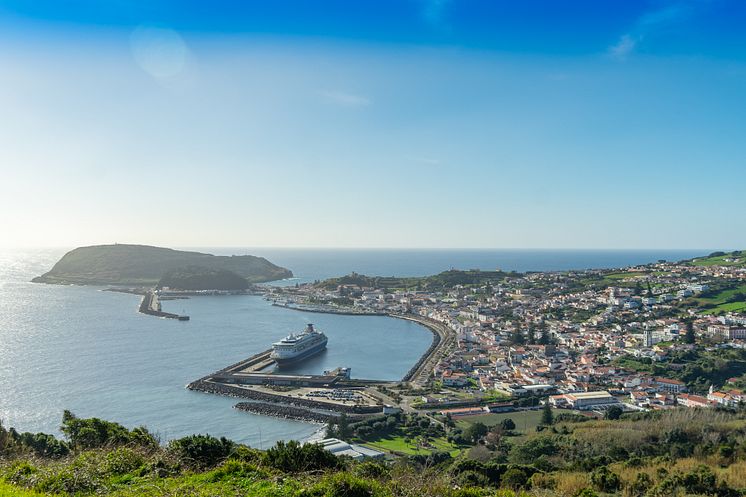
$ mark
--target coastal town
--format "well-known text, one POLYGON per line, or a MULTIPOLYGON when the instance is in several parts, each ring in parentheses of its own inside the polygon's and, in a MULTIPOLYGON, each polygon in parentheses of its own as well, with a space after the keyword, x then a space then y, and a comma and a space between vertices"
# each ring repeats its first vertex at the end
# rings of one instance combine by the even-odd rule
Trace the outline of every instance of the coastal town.
POLYGON ((613 406, 625 411, 669 409, 675 407, 736 406, 746 401, 746 370, 742 361, 729 360, 729 353, 746 349, 746 254, 735 252, 679 262, 663 262, 614 270, 590 270, 561 272, 505 273, 498 271, 448 271, 435 278, 375 278, 354 274, 336 279, 290 287, 269 287, 265 295, 278 305, 308 311, 417 317, 423 324, 445 328, 447 346, 435 347, 424 375, 409 382, 409 407, 433 409, 450 417, 466 416, 547 402, 556 408, 602 414, 613 406))

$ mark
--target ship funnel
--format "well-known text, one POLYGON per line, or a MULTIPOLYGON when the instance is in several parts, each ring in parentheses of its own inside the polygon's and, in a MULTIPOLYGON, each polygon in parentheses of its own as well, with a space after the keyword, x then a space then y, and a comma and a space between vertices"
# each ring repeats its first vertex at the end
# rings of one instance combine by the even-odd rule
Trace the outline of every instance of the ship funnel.
POLYGON ((313 323, 312 325, 310 322, 307 326, 306 331, 306 332, 310 333, 315 332, 313 323))

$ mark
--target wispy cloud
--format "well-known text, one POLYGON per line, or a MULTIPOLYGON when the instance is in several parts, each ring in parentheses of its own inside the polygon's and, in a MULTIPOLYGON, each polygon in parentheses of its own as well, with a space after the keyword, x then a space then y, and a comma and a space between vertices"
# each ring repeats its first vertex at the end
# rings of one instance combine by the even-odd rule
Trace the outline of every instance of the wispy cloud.
POLYGON ((626 60, 629 55, 634 51, 640 38, 634 38, 629 34, 623 34, 618 42, 611 46, 610 46, 608 51, 610 55, 619 60, 626 60))
POLYGON ((690 18, 694 9, 693 1, 684 1, 671 4, 659 9, 648 11, 640 16, 628 32, 621 35, 617 42, 608 47, 607 51, 610 56, 621 61, 625 60, 634 53, 648 36, 653 34, 657 31, 690 18))
POLYGON ((372 104, 372 101, 367 97, 360 95, 338 91, 323 91, 319 93, 327 102, 346 107, 364 107, 372 104))

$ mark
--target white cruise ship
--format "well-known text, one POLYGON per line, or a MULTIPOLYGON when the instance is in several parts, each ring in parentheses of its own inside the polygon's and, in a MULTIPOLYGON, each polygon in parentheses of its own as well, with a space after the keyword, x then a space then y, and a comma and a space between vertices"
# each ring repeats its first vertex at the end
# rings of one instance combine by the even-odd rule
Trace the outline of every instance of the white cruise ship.
POLYGON ((308 324, 305 330, 298 334, 291 334, 280 341, 273 343, 270 358, 280 365, 301 360, 319 352, 325 349, 328 340, 325 334, 316 330, 312 324, 308 324))

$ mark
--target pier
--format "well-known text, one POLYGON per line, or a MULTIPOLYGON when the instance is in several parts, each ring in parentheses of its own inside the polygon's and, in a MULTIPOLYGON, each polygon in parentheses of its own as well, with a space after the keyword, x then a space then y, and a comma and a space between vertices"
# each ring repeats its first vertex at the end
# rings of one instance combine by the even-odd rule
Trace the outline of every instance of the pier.
POLYGON ((153 289, 144 294, 139 309, 140 313, 153 316, 165 318, 176 319, 180 321, 189 321, 189 316, 170 313, 162 311, 160 301, 158 295, 153 289))

